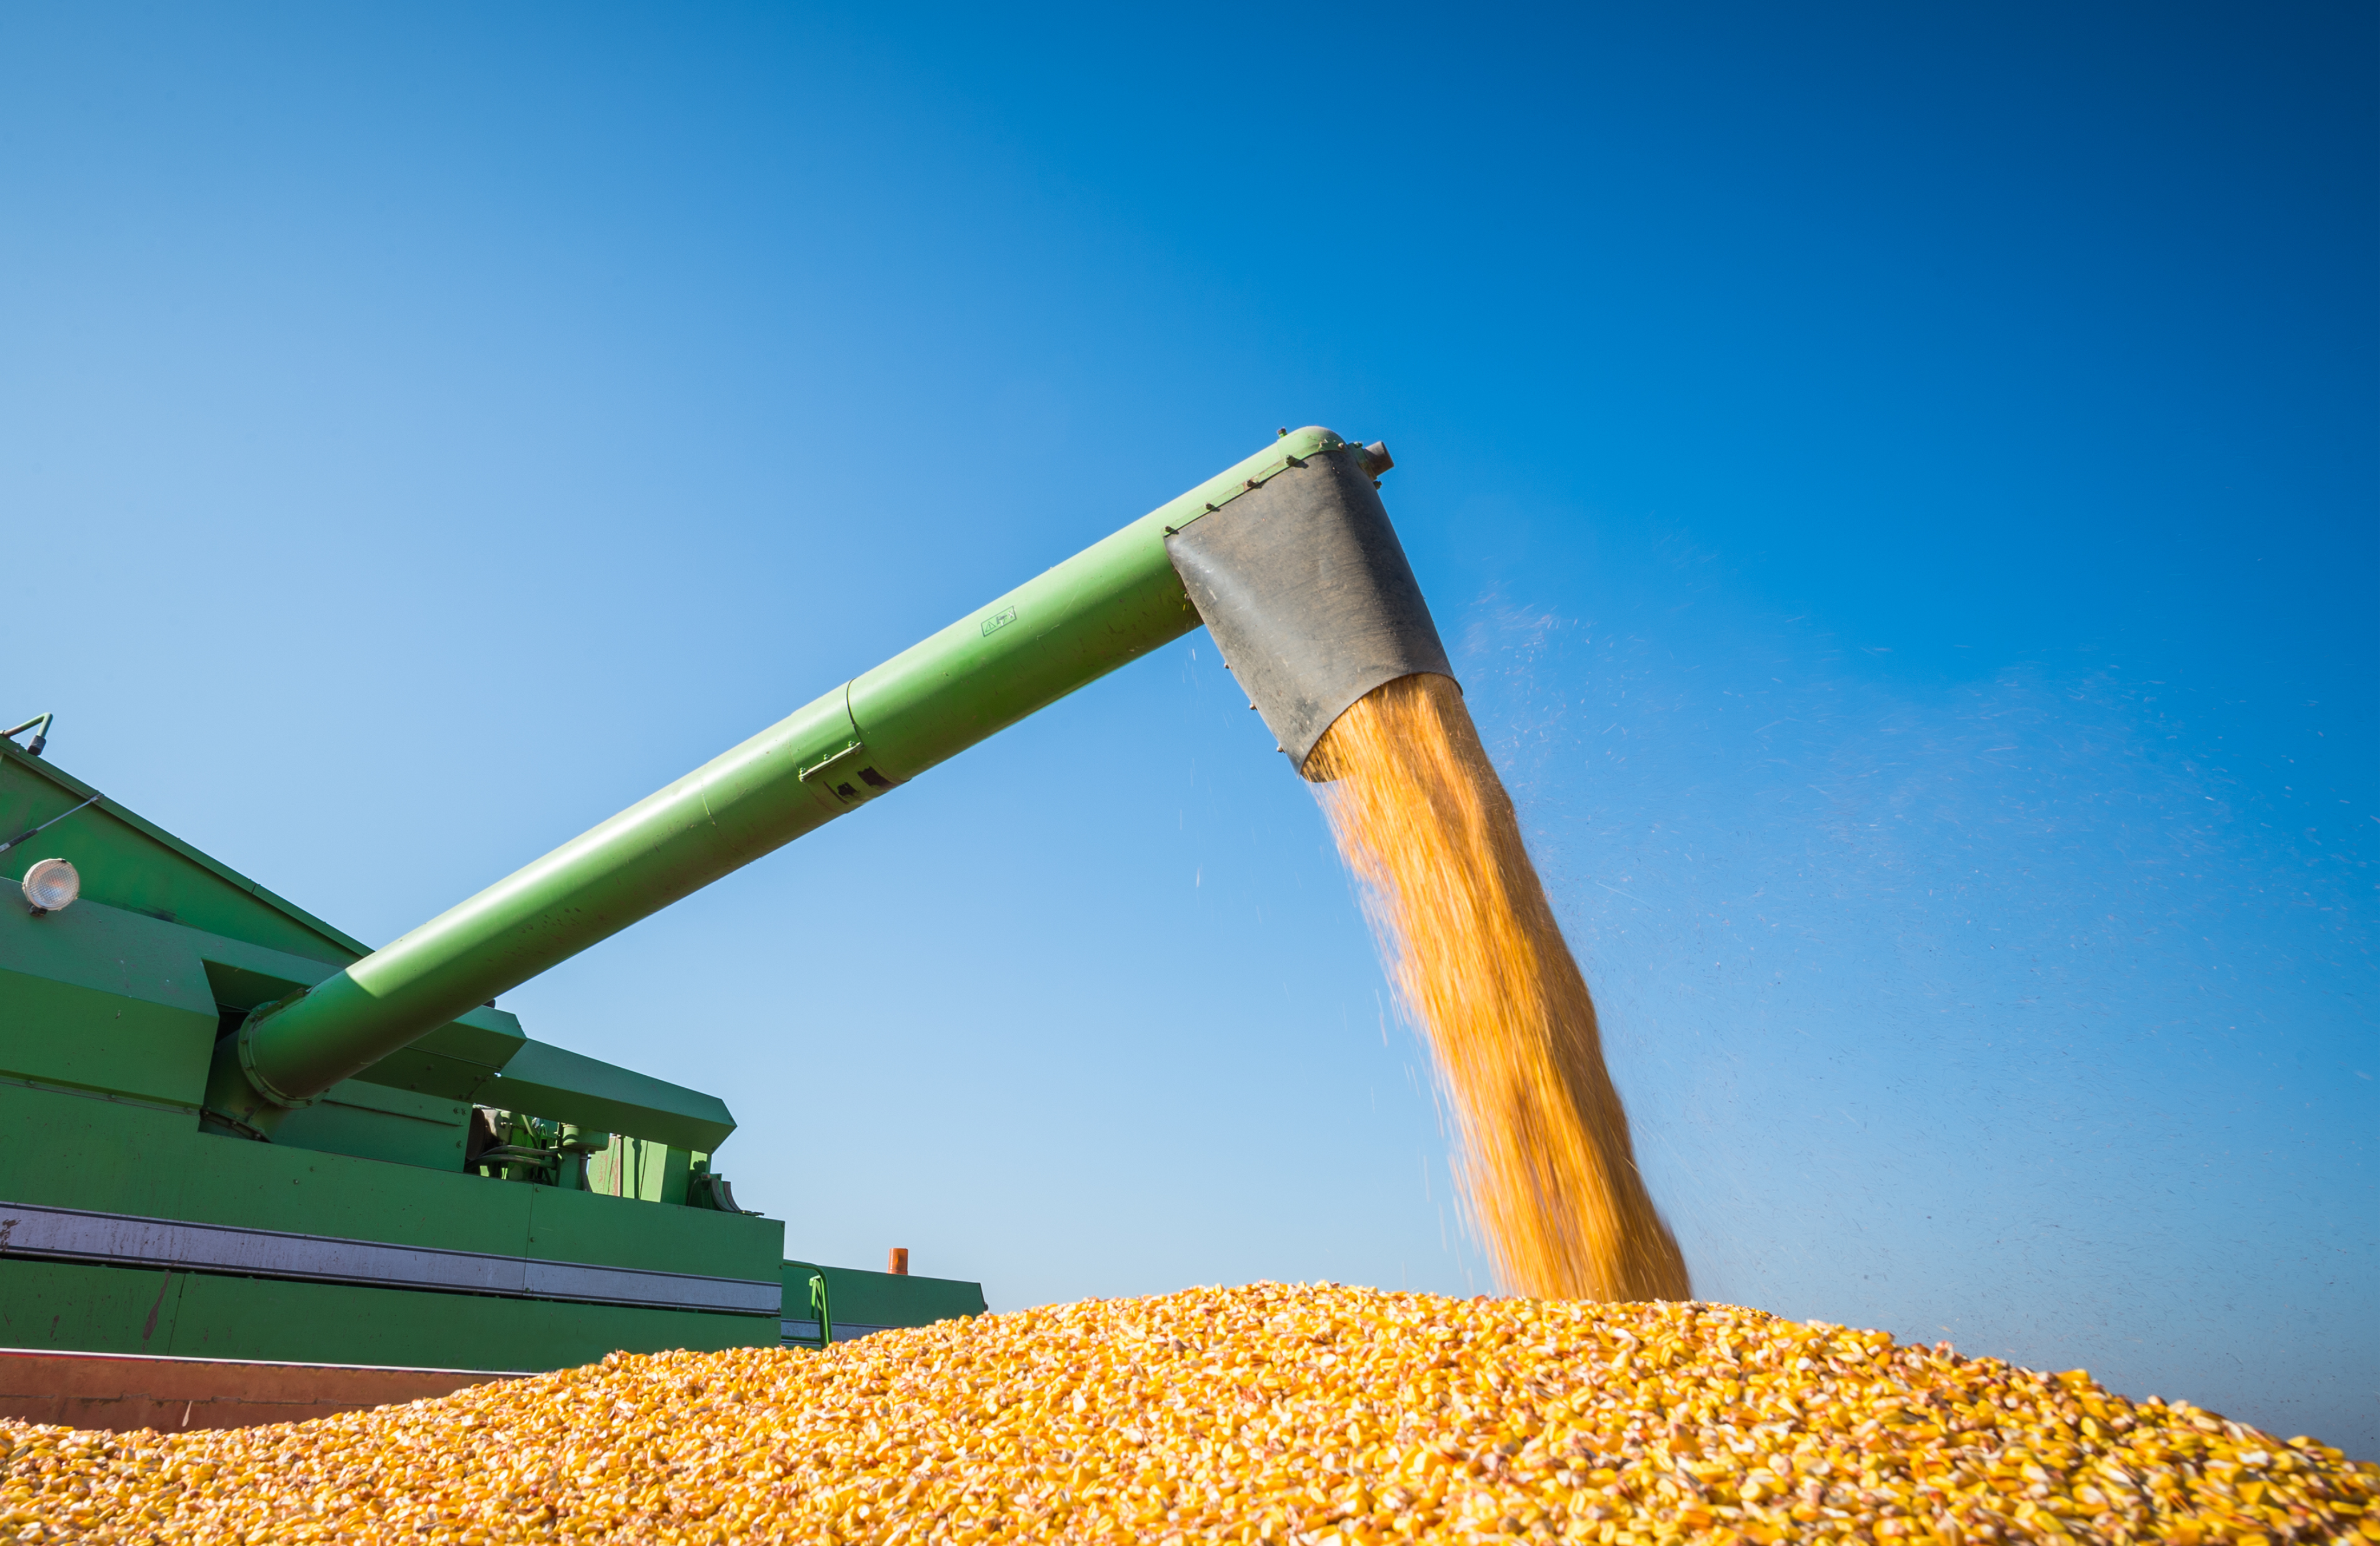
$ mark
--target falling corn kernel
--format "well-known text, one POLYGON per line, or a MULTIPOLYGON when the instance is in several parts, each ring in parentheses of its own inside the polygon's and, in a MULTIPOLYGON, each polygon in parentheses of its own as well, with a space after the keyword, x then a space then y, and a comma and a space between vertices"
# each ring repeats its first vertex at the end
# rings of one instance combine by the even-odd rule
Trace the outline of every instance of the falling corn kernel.
POLYGON ((1342 714, 1317 746, 1309 770, 1326 780, 1324 804, 1343 855, 1365 884, 1367 906, 1402 1001, 1426 1034, 1460 1123, 1463 1179, 1472 1214, 1506 1289, 1533 1296, 1620 1300, 1685 1299, 1691 1292, 1684 1260, 1638 1175, 1623 1106, 1604 1065, 1595 1006, 1524 846, 1512 805, 1484 749, 1456 685, 1445 676, 1417 674, 1383 684, 1342 714))
POLYGON ((131 1541, 700 1542, 1263 1541, 1308 1545, 1485 1538, 1634 1543, 1815 1540, 2271 1542, 2380 1538, 2380 1473, 2308 1438, 2281 1440, 2184 1404, 2137 1403, 2108 1393, 2081 1371, 2050 1375, 1843 1328, 1718 1305, 1476 1299, 1272 1284, 1045 1309, 881 1333, 820 1352, 767 1349, 613 1356, 599 1364, 300 1424, 162 1435, 0 1423, 0 1540, 131 1541))

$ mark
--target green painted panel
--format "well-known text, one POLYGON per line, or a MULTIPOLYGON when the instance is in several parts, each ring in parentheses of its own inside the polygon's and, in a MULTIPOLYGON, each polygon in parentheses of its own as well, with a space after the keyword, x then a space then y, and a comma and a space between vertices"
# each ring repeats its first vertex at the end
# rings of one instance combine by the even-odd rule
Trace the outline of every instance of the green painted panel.
MULTIPOLYGON (((834 1321, 883 1326, 917 1326, 959 1316, 983 1314, 988 1307, 978 1283, 827 1266, 822 1268, 827 1279, 834 1321)), ((808 1264, 783 1263, 784 1302, 789 1307, 808 1307, 809 1300, 808 1264)), ((789 1308, 784 1314, 793 1318, 808 1312, 789 1308)))
POLYGON ((217 1005, 249 1011, 319 980, 332 969, 328 964, 201 931, 189 931, 217 1005))
POLYGON ((291 1113, 275 1133, 273 1143, 455 1173, 462 1173, 470 1103, 350 1080, 333 1087, 318 1103, 291 1113))
POLYGON ((180 1291, 191 1274, 70 1263, 0 1259, 0 1346, 123 1353, 165 1353, 170 1347, 180 1291))
POLYGON ((174 1354, 181 1356, 539 1370, 584 1365, 614 1351, 704 1350, 779 1345, 777 1319, 557 1303, 196 1274, 189 1277, 175 1325, 174 1354))
POLYGON ((195 1133, 189 1143, 203 1147, 202 1169, 181 1179, 162 1216, 446 1248, 517 1255, 527 1250, 531 1187, 457 1173, 446 1174, 364 1159, 195 1133))
POLYGON ((778 1345, 777 1319, 594 1306, 61 1263, 0 1260, 0 1345, 191 1357, 538 1371, 589 1363, 614 1350, 715 1349, 778 1345))
POLYGON ((469 1113, 462 1102, 395 1090, 361 1081, 345 1081, 327 1091, 323 1100, 366 1110, 407 1117, 442 1126, 458 1125, 469 1113))
POLYGON ((177 1008, 0 968, 0 1075, 48 1083, 75 1085, 180 1105, 194 1113, 202 1089, 217 1020, 214 1011, 177 1008))
POLYGON ((694 1156, 692 1151, 674 1146, 663 1149, 662 1169, 658 1188, 658 1200, 664 1204, 684 1205, 687 1193, 687 1186, 694 1156))
POLYGON ((355 1076, 355 1079, 393 1089, 440 1096, 468 1103, 495 1104, 484 1095, 497 1077, 495 1068, 480 1063, 428 1053, 418 1043, 383 1059, 355 1076))
POLYGON ((180 1183, 176 1174, 200 1159, 191 1147, 200 1140, 196 1114, 190 1107, 152 1103, 115 1095, 29 1088, 20 1084, 0 1083, 0 1199, 49 1206, 170 1217, 180 1183))
MULTIPOLYGON (((203 1133, 192 1115, 139 1104, 0 1085, 0 1127, 13 1141, 0 1147, 0 1199, 44 1205, 508 1255, 525 1254, 531 1187, 203 1133)), ((668 1269, 663 1260, 627 1263, 668 1269)))
POLYGON ((532 1040, 526 1042, 479 1098, 482 1103, 577 1124, 599 1131, 631 1135, 696 1150, 713 1151, 734 1132, 735 1124, 724 1102, 712 1096, 532 1040))
POLYGON ((0 908, 0 965, 18 972, 164 1006, 203 1013, 212 1022, 215 1012, 211 988, 188 932, 148 918, 85 900, 37 919, 17 898, 0 908))
POLYGON ((528 1041, 516 1016, 506 1011, 484 1005, 468 1011, 421 1037, 411 1046, 421 1051, 484 1065, 489 1067, 505 1069, 528 1041))
POLYGON ((27 1203, 591 1264, 765 1281, 775 1277, 784 1250, 783 1221, 647 1202, 202 1134, 189 1116, 121 1102, 0 1086, 0 1126, 13 1140, 0 1149, 0 1198, 27 1203))
POLYGON ((774 1278, 783 1256, 783 1221, 650 1203, 463 1174, 454 1173, 201 1133, 191 1115, 119 1102, 0 1085, 0 1127, 12 1140, 0 1148, 0 1198, 28 1203, 435 1248, 758 1280, 774 1278))
POLYGON ((527 1254, 534 1258, 763 1281, 776 1278, 783 1253, 783 1221, 650 1202, 540 1186, 482 1180, 481 1186, 509 1186, 534 1198, 527 1254))
MULTIPOLYGON (((605 1150, 589 1156, 588 1170, 588 1190, 614 1198, 641 1199, 651 1203, 662 1200, 670 1166, 671 1147, 659 1141, 628 1137, 617 1138, 605 1150)), ((682 1196, 686 1162, 681 1150, 677 1167, 682 1196)))

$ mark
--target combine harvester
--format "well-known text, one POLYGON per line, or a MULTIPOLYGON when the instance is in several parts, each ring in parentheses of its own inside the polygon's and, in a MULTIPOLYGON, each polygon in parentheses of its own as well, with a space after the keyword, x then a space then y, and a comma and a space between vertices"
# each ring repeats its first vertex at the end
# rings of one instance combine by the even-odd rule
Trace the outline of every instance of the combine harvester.
POLYGON ((783 1223, 742 1211, 713 1160, 735 1125, 720 1099, 529 1039, 496 996, 704 885, 888 792, 992 734, 1204 623, 1295 767, 1344 710, 1382 682, 1450 665, 1376 491, 1388 452, 1309 428, 1292 434, 895 657, 376 952, 65 774, 43 758, 47 715, 0 738, 0 851, 24 898, 0 907, 0 1416, 91 1427, 172 1429, 283 1420, 444 1393, 493 1376, 578 1365, 613 1351, 800 1345, 983 1310, 979 1285, 787 1260, 783 1223))

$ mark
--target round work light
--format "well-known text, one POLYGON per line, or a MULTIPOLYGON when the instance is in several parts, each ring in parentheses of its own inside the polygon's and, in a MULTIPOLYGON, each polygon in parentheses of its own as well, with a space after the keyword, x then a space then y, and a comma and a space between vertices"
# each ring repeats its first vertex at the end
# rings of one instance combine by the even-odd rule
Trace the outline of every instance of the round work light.
POLYGON ((79 895, 79 875, 74 866, 66 859, 54 858, 38 860, 25 871, 21 885, 27 900, 36 913, 55 912, 72 904, 79 895))

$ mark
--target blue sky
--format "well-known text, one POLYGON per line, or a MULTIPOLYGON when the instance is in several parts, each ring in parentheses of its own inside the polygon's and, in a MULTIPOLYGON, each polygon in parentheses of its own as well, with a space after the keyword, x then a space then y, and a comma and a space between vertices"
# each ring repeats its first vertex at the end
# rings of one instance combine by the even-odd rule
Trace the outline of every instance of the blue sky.
MULTIPOLYGON (((56 710, 59 764, 366 939, 391 937, 1240 456, 1284 425, 1320 422, 1396 450, 1387 495, 1594 987, 1650 1175, 1706 1296, 2069 1368, 2380 1456, 2380 1194, 2374 1176, 2373 588, 2380 486, 2379 18, 2361 6, 1038 11, 579 6, 11 8, 0 12, 0 490, 13 633, 0 715, 56 710)), ((537 1036, 725 1094, 744 1125, 720 1163, 801 1255, 981 1278, 995 1307, 1266 1277, 1485 1289, 1455 1207, 1426 1058, 1394 1012, 1310 793, 1286 773, 1199 634, 506 997, 537 1036)))

